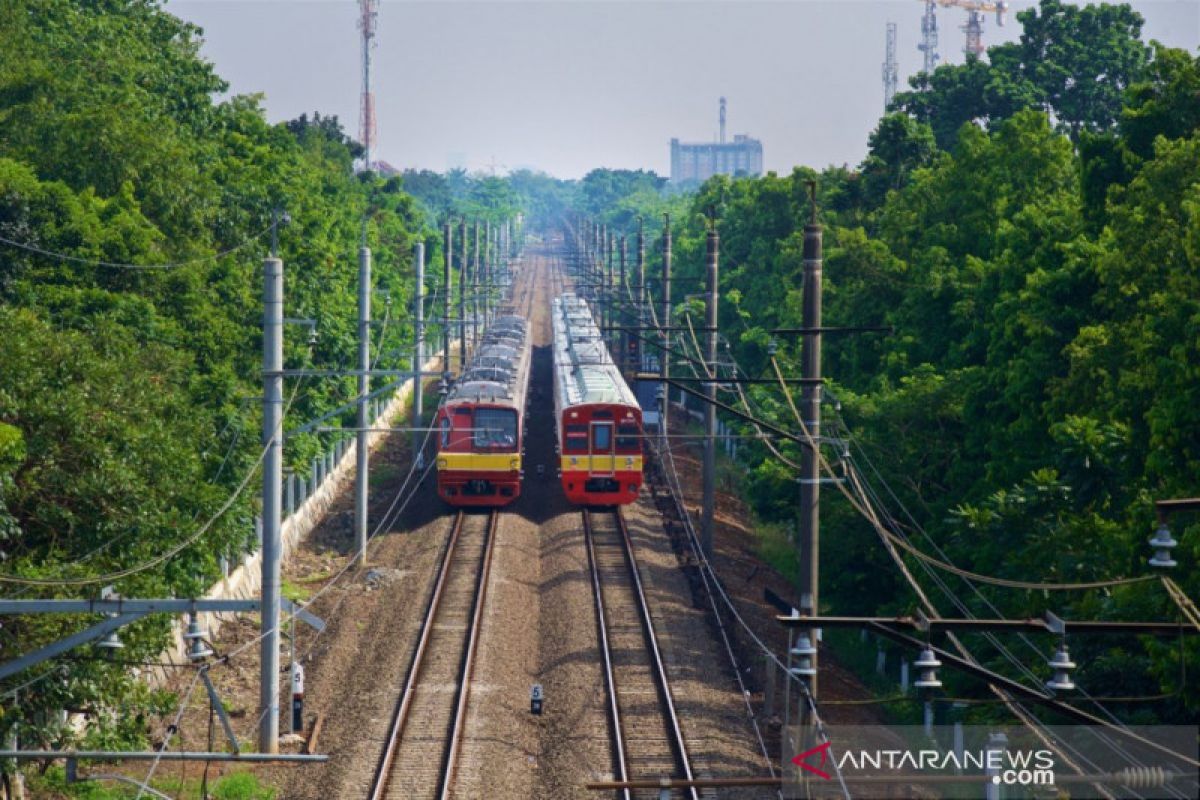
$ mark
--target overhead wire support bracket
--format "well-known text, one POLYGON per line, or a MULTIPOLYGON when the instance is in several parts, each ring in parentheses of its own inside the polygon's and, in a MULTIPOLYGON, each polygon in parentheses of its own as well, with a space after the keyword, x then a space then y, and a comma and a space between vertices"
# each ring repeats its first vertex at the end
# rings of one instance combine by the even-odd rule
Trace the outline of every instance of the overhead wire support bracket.
POLYGON ((998 632, 1007 631, 1029 631, 1058 634, 1075 633, 1141 634, 1167 636, 1200 634, 1198 630, 1180 622, 1115 621, 1095 620, 1066 621, 1048 612, 1043 618, 1010 619, 1004 618, 931 618, 920 612, 910 616, 885 617, 861 616, 811 616, 796 614, 781 614, 776 616, 777 621, 787 627, 800 627, 859 628, 884 625, 893 628, 910 628, 921 632, 976 631, 998 632))
POLYGON ((801 335, 824 334, 862 333, 886 333, 890 335, 895 335, 895 326, 891 325, 884 326, 826 326, 770 329, 768 332, 773 335, 801 335))

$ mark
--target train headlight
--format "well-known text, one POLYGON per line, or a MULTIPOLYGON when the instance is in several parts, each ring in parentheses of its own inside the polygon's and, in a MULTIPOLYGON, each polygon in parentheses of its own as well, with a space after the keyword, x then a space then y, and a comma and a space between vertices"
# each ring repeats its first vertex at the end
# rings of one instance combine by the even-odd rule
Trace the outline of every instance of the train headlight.
POLYGON ((437 467, 439 470, 443 470, 447 469, 448 463, 447 459, 443 458, 439 458, 437 461, 437 467))
POLYGON ((510 459, 510 470, 515 472, 520 470, 520 459, 516 457, 510 459))
POLYGON ((633 466, 633 461, 634 461, 632 457, 626 457, 625 461, 627 467, 632 468, 633 466))

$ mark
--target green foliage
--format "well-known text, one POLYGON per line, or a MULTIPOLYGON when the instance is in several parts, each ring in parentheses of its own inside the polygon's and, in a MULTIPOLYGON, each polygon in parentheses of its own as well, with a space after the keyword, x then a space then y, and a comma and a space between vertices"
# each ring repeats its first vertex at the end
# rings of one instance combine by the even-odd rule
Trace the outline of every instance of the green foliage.
MULTIPOLYGON (((920 546, 973 571, 1013 579, 1073 583, 1144 574, 1155 498, 1195 495, 1200 465, 1200 124, 1195 97, 1200 81, 1200 59, 1156 45, 1148 64, 1138 16, 1124 6, 1070 7, 1048 0, 1020 17, 1025 27, 1020 43, 990 50, 991 64, 975 61, 920 77, 871 135, 870 152, 858 170, 832 169, 750 179, 714 178, 701 186, 676 230, 676 274, 685 286, 702 280, 705 216, 715 212, 721 237, 722 329, 740 366, 752 376, 769 375, 769 329, 802 325, 802 231, 811 214, 806 183, 816 178, 825 238, 825 325, 893 326, 894 335, 826 337, 827 411, 851 430, 850 458, 877 487, 891 487, 884 503, 920 546)), ((833 613, 906 613, 916 606, 871 529, 836 493, 822 500, 822 604, 833 613)), ((1096 638, 1075 645, 1084 684, 1120 695, 1172 693, 1177 701, 1123 714, 1131 721, 1188 719, 1200 705, 1200 691, 1180 679, 1180 658, 1195 660, 1196 646, 1096 638)), ((1154 583, 1110 591, 1041 594, 984 589, 987 599, 1008 615, 1037 615, 1048 609, 1072 619, 1174 618, 1176 612, 1154 583)), ((767 531, 763 552, 786 570, 795 569, 789 553, 796 501, 793 470, 764 445, 746 443, 744 492, 767 531)), ((1184 517, 1177 522, 1179 581, 1194 597, 1200 590, 1200 524, 1184 517)), ((775 386, 748 389, 756 414, 788 430, 796 427, 790 408, 775 386)), ((776 344, 784 373, 799 374, 800 343, 788 338, 776 344)), ((949 612, 948 601, 909 558, 936 603, 949 612)), ((995 668, 1007 668, 983 640, 974 643, 995 668)), ((699 311, 686 301, 677 310, 699 324, 699 311)), ((794 464, 800 451, 786 442, 777 449, 794 464)), ((968 608, 991 614, 980 598, 967 594, 968 608)), ((825 448, 835 465, 842 453, 825 448)))

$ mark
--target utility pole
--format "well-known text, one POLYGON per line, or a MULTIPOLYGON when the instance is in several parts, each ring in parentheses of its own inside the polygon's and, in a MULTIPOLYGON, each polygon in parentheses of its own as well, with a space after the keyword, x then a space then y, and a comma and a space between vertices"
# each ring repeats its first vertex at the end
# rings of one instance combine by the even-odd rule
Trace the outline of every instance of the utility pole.
POLYGON ((358 379, 357 430, 355 501, 355 525, 360 564, 365 565, 367 558, 369 467, 369 430, 371 422, 369 418, 370 368, 371 284, 371 252, 366 243, 366 221, 363 226, 363 243, 359 251, 358 332, 359 336, 358 363, 359 374, 358 379))
POLYGON ((669 443, 668 432, 670 389, 668 382, 670 375, 669 357, 671 318, 671 277, 672 255, 672 238, 669 214, 664 213, 664 227, 662 237, 662 312, 660 322, 661 328, 660 337, 662 345, 660 368, 662 383, 661 431, 664 443, 669 443))
POLYGON ((416 242, 414 249, 415 273, 414 314, 413 389, 412 418, 413 438, 412 449, 418 469, 423 466, 423 437, 420 429, 423 424, 423 388, 422 375, 424 360, 423 348, 424 340, 424 271, 425 248, 424 242, 416 242))
POLYGON ((716 384, 711 381, 717 377, 717 334, 719 237, 714 220, 710 220, 710 226, 707 233, 706 262, 707 289, 706 306, 706 368, 710 381, 705 384, 705 441, 703 463, 703 510, 701 540, 702 551, 709 560, 713 557, 715 500, 716 416, 716 384))
MULTIPOLYGON (((646 301, 645 246, 643 218, 639 216, 638 221, 637 246, 637 281, 638 285, 637 302, 637 316, 638 336, 645 336, 647 323, 646 301)), ((640 338, 631 337, 629 341, 636 356, 634 368, 639 374, 642 370, 642 343, 640 338)))
POLYGON ((283 265, 273 244, 272 255, 264 260, 263 376, 263 443, 266 450, 263 466, 262 499, 260 706, 259 748, 262 753, 278 753, 279 691, 281 555, 282 427, 283 403, 283 340, 284 294, 283 265))
MULTIPOLYGON (((627 256, 626 237, 623 233, 619 238, 619 277, 616 295, 613 305, 613 324, 623 327, 628 321, 624 314, 619 313, 619 309, 623 307, 624 301, 626 278, 626 260, 627 256)), ((620 331, 616 337, 617 344, 620 349, 620 355, 617 361, 618 366, 627 374, 629 373, 627 335, 624 331, 620 331)))
POLYGON ((443 245, 444 261, 443 283, 442 287, 443 297, 443 339, 442 362, 443 366, 442 383, 439 391, 443 396, 449 391, 451 374, 450 365, 450 346, 451 290, 453 231, 451 223, 448 219, 444 225, 444 241, 443 245))
POLYGON ((480 284, 480 245, 481 225, 477 218, 474 223, 474 240, 472 264, 472 290, 471 294, 472 318, 472 344, 473 350, 478 347, 480 332, 480 304, 479 300, 480 284))
POLYGON ((458 305, 458 327, 460 360, 459 365, 459 374, 466 370, 467 358, 466 313, 466 288, 468 281, 468 256, 467 223, 464 217, 460 222, 461 255, 459 268, 458 305))
POLYGON ((494 278, 494 252, 493 231, 490 220, 485 220, 485 229, 484 278, 483 282, 484 288, 484 319, 485 329, 490 327, 492 316, 491 304, 492 300, 492 285, 494 278))
MULTIPOLYGON (((809 182, 812 210, 810 222, 805 226, 803 248, 802 325, 806 332, 803 337, 802 366, 804 380, 800 410, 810 444, 802 449, 800 489, 800 606, 802 615, 816 616, 819 612, 819 440, 821 425, 821 349, 823 229, 817 220, 816 193, 815 182, 809 182)), ((812 658, 813 674, 810 685, 812 696, 817 697, 817 653, 812 658)), ((818 630, 814 628, 809 631, 812 647, 818 648, 818 630)))

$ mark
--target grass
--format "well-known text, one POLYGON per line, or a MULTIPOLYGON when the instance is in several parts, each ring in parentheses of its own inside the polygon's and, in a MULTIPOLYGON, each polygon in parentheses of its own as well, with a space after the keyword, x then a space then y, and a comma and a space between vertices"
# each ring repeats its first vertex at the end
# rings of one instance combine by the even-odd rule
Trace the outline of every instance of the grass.
POLYGON ((305 586, 300 586, 285 577, 281 583, 281 593, 283 597, 294 603, 301 603, 307 601, 312 594, 311 589, 305 586))
MULTIPOLYGON (((26 773, 27 796, 47 800, 129 800, 137 796, 138 788, 132 785, 110 780, 83 780, 72 783, 67 783, 63 767, 56 765, 50 767, 43 776, 32 770, 26 773)), ((216 800, 275 800, 277 791, 272 787, 264 786, 252 773, 238 772, 219 777, 208 784, 209 796, 216 800)), ((181 800, 202 800, 198 778, 181 781, 177 777, 165 776, 151 781, 150 786, 160 792, 181 800)), ((111 769, 96 767, 92 771, 98 773, 112 773, 111 769)))

